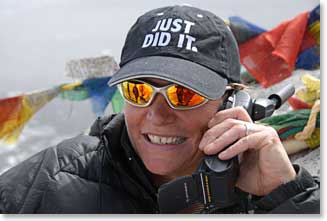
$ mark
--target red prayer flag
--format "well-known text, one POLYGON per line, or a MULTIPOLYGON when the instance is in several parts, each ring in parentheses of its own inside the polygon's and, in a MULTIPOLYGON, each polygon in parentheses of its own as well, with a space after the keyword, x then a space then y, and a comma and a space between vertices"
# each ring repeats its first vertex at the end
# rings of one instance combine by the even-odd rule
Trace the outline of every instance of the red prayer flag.
POLYGON ((290 76, 293 70, 299 52, 301 47, 308 20, 309 12, 305 12, 300 14, 293 19, 282 23, 270 31, 265 32, 254 38, 240 45, 240 54, 241 62, 255 79, 265 87, 268 87, 290 76))

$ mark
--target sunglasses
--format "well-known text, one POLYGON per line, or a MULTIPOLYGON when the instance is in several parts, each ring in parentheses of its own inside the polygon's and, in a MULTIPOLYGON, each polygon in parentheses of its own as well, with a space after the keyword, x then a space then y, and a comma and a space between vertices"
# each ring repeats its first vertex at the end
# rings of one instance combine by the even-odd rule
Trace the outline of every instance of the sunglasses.
POLYGON ((127 102, 134 106, 141 107, 148 107, 151 103, 157 93, 162 94, 165 98, 167 102, 172 109, 181 110, 187 110, 196 108, 203 105, 208 102, 209 99, 197 93, 190 89, 180 85, 174 83, 161 87, 157 87, 146 82, 139 80, 130 80, 122 82, 118 87, 119 87, 121 93, 127 102))

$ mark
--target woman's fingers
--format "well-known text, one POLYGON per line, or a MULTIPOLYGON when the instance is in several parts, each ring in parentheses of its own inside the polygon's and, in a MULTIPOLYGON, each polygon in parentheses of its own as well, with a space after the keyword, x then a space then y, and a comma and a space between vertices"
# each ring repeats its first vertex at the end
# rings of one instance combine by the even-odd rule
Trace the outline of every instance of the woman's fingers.
POLYGON ((266 131, 268 127, 258 124, 254 124, 246 111, 243 107, 237 107, 229 109, 218 112, 209 122, 208 125, 209 129, 205 132, 199 145, 199 149, 208 155, 216 154, 224 150, 221 154, 221 158, 227 159, 237 155, 245 151, 251 147, 249 146, 256 146, 265 136, 269 137, 271 135, 271 131, 270 132, 260 133, 266 131), (253 137, 255 140, 251 141, 253 137))
POLYGON ((216 125, 221 123, 222 122, 227 119, 234 119, 248 122, 252 122, 252 120, 248 113, 247 112, 243 107, 236 107, 234 108, 228 109, 217 112, 213 118, 209 121, 208 126, 210 128, 211 128, 216 125))
POLYGON ((231 128, 236 125, 240 123, 239 122, 238 120, 230 119, 226 119, 225 121, 221 123, 216 125, 205 132, 199 145, 200 150, 204 150, 206 146, 214 141, 231 128))
POLYGON ((205 154, 210 155, 218 153, 226 147, 232 144, 238 140, 239 139, 245 136, 245 128, 244 124, 236 124, 222 134, 214 140, 205 146, 203 150, 205 154))
POLYGON ((278 142, 277 141, 278 136, 274 136, 275 132, 271 129, 267 127, 267 128, 262 130, 259 132, 255 132, 238 140, 238 141, 219 154, 218 157, 223 160, 227 160, 244 152, 250 149, 257 150, 269 146, 274 146, 274 141, 278 142))
POLYGON ((253 146, 258 143, 258 140, 248 140, 250 135, 260 132, 268 130, 270 131, 264 136, 271 136, 271 131, 268 127, 261 125, 256 124, 232 119, 228 119, 223 122, 209 129, 204 135, 200 143, 199 147, 205 154, 210 155, 218 153, 226 148, 229 149, 236 144, 233 144, 237 141, 238 145, 252 145, 252 142, 254 142, 253 146))

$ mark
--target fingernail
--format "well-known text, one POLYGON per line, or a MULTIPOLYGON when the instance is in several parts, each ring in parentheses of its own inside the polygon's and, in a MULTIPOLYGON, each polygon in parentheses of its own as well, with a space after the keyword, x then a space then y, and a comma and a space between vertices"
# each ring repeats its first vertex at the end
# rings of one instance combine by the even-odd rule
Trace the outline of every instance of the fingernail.
POLYGON ((199 149, 202 150, 204 149, 205 143, 206 142, 201 141, 199 145, 199 149))
POLYGON ((220 159, 225 158, 227 153, 225 152, 227 151, 222 151, 224 152, 221 152, 218 156, 220 159))
POLYGON ((206 139, 202 139, 200 142, 199 147, 200 150, 203 150, 206 145, 207 145, 208 141, 206 139))
POLYGON ((217 154, 218 151, 217 151, 215 146, 211 144, 210 144, 208 145, 207 145, 203 148, 205 153, 210 155, 213 154, 217 154))

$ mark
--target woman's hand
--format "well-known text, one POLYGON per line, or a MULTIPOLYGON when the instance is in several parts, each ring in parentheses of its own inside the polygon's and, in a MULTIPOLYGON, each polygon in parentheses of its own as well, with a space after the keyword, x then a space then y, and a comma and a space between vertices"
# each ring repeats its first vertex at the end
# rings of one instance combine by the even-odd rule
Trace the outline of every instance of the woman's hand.
POLYGON ((211 155, 219 153, 218 157, 223 160, 231 159, 233 157, 239 155, 240 163, 240 173, 236 185, 239 189, 252 194, 261 196, 267 194, 280 185, 294 179, 296 175, 295 171, 281 142, 277 133, 273 128, 258 124, 254 124, 245 109, 240 107, 220 111, 209 121, 208 125, 209 129, 205 133, 200 143, 199 148, 207 155, 211 155))

